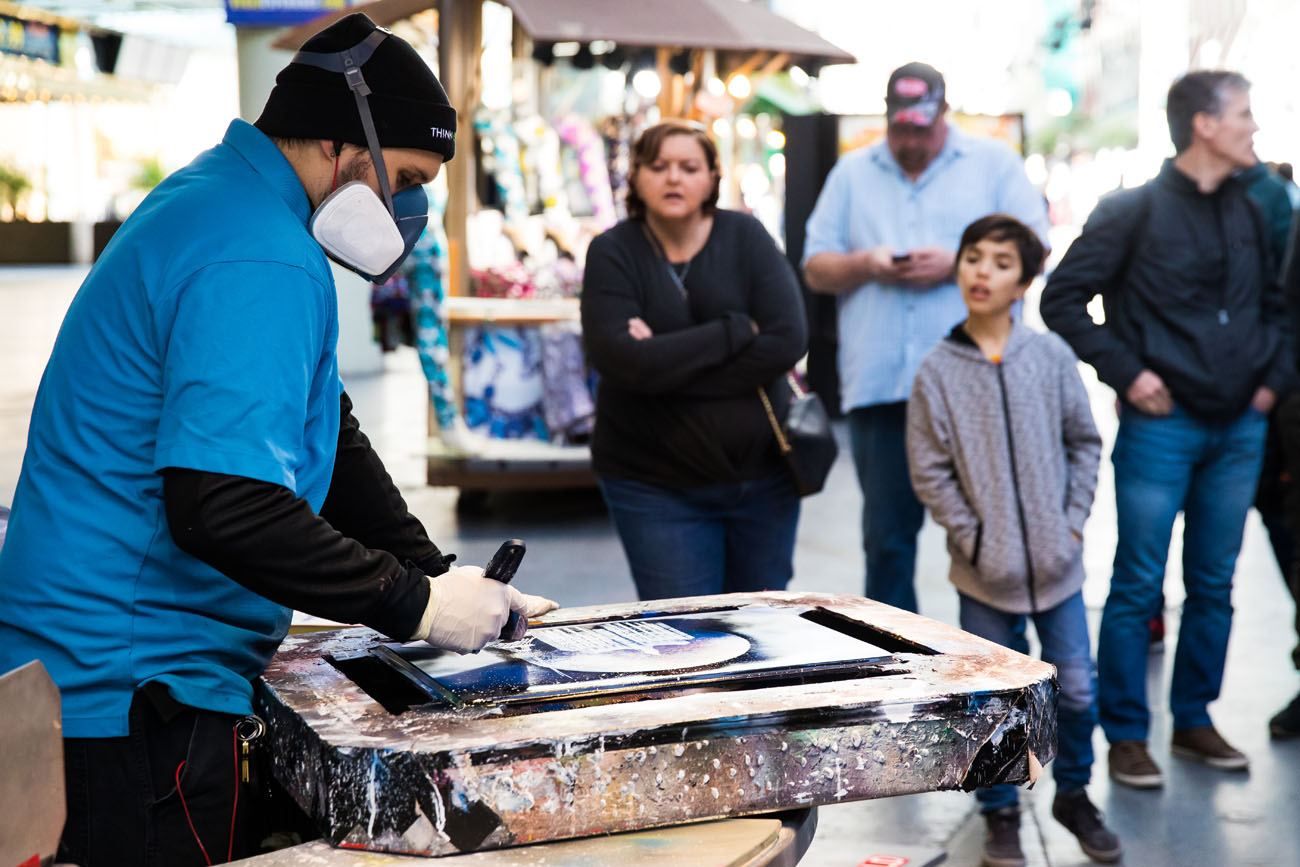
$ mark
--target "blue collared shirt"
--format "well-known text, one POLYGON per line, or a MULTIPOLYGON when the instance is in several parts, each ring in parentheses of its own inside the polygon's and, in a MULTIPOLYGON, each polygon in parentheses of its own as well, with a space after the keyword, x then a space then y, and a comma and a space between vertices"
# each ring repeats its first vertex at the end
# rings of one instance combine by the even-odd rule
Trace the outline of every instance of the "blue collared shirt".
POLYGON ((340 388, 336 362, 337 300, 327 258, 307 230, 310 205, 298 176, 275 145, 252 125, 235 120, 222 142, 161 183, 116 234, 70 305, 38 391, 7 537, 0 553, 0 672, 39 658, 61 690, 65 737, 114 737, 128 734, 128 711, 135 689, 156 680, 183 704, 229 714, 251 710, 251 679, 261 673, 287 630, 291 611, 251 591, 177 548, 167 524, 160 471, 171 467, 242 476, 284 486, 318 510, 328 493, 339 430, 340 388))
MULTIPOLYGON (((844 155, 832 170, 808 221, 804 262, 822 252, 847 253, 886 245, 899 252, 925 246, 939 246, 956 252, 962 232, 974 220, 996 211, 1014 216, 1033 228, 1046 244, 1048 224, 1044 198, 1028 181, 1020 158, 999 142, 971 137, 950 125, 945 147, 914 183, 901 170, 884 142, 844 155)), ((967 314, 955 281, 925 290, 869 282, 838 297, 839 365, 843 409, 906 401, 922 358, 967 314)))

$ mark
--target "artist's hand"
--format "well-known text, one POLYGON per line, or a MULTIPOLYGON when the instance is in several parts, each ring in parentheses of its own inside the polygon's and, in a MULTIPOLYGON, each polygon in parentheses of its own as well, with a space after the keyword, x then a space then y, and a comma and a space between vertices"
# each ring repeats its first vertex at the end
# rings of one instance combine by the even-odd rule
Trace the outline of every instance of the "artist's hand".
POLYGON ((1270 413, 1276 404, 1276 394, 1268 387, 1261 386, 1254 394, 1251 401, 1251 406, 1260 413, 1266 415, 1270 413))
POLYGON ((653 337, 653 332, 649 326, 639 317, 634 317, 628 320, 628 332, 630 336, 637 340, 643 340, 653 337))
POLYGON ((1172 413, 1174 406, 1172 396, 1158 374, 1148 369, 1143 369, 1128 387, 1126 391, 1126 399, 1133 406, 1145 414, 1155 416, 1164 416, 1172 413))
POLYGON ((954 272, 955 264, 955 253, 939 246, 913 248, 909 252, 911 257, 897 265, 898 282, 917 288, 929 288, 951 280, 954 272))
POLYGON ((498 637, 512 610, 527 618, 534 617, 558 607, 557 603, 544 598, 523 594, 507 584, 485 577, 481 568, 474 566, 458 566, 439 576, 429 578, 430 588, 429 600, 417 631, 411 640, 423 640, 436 647, 461 653, 475 652, 498 637))

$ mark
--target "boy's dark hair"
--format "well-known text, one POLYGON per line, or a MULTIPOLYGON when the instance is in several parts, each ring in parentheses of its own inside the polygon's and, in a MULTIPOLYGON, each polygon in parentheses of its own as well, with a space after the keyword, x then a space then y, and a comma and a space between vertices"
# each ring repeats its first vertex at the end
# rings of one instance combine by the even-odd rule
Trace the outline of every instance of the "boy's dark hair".
POLYGON ((1191 145, 1193 137, 1193 119, 1196 114, 1203 113, 1217 117, 1223 112, 1225 90, 1249 91, 1251 83, 1239 73, 1225 70, 1199 70, 1185 74, 1172 84, 1167 95, 1166 115, 1171 137, 1177 153, 1182 153, 1191 145))
POLYGON ((990 214, 971 223, 963 232, 957 254, 959 260, 964 250, 985 239, 997 242, 1011 241, 1016 244, 1021 263, 1021 285, 1028 285, 1041 270, 1045 255, 1044 245, 1032 229, 1014 217, 1004 214, 990 214))

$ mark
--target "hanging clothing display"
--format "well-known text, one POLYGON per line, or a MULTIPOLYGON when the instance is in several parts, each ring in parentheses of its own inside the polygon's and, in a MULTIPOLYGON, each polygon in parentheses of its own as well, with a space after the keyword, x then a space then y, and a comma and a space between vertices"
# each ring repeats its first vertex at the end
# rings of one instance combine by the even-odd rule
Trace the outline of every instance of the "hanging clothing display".
POLYGON ((527 199, 525 181, 522 167, 519 140, 501 115, 481 112, 476 119, 474 126, 484 146, 485 154, 484 169, 491 174, 508 225, 520 225, 528 216, 530 211, 527 199))
POLYGON ((586 363, 582 344, 580 327, 575 323, 558 323, 541 327, 543 391, 543 414, 552 440, 558 444, 570 444, 588 441, 594 424, 595 410, 594 398, 587 382, 586 363))
POLYGON ((622 220, 627 218, 626 201, 627 191, 630 179, 631 151, 631 143, 634 137, 628 119, 622 116, 612 115, 601 123, 600 131, 607 153, 607 170, 612 198, 614 202, 617 219, 622 220))
POLYGON ((558 121, 556 125, 558 134, 563 142, 574 150, 578 158, 580 179, 591 205, 594 221, 598 231, 602 231, 614 225, 617 219, 608 170, 604 142, 591 123, 584 118, 575 114, 569 114, 558 121))
POLYGON ((450 355, 443 303, 446 297, 446 277, 448 273, 447 242, 442 218, 446 200, 446 192, 438 188, 431 197, 431 211, 429 223, 404 265, 404 273, 408 281, 412 315, 415 326, 415 344, 429 388, 430 397, 439 429, 444 432, 452 430, 459 417, 456 399, 447 376, 447 367, 450 355))
POLYGON ((494 327, 466 328, 462 383, 466 422, 472 431, 501 439, 549 439, 542 407, 543 388, 541 338, 536 328, 494 327))
POLYGON ((400 345, 414 346, 415 342, 415 330, 411 313, 411 292, 407 276, 400 270, 383 283, 372 284, 371 299, 371 310, 375 341, 379 344, 383 352, 390 352, 400 345))

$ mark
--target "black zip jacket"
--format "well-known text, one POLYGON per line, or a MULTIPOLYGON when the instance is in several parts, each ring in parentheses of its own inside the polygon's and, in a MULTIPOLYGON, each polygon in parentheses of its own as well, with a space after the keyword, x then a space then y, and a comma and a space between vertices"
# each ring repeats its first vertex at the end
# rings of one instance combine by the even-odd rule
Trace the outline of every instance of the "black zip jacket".
POLYGON ((1049 280, 1041 301, 1042 317, 1122 397, 1143 368, 1151 369, 1163 379, 1177 404, 1202 420, 1228 420, 1243 412, 1257 388, 1267 386, 1280 396, 1290 389, 1294 376, 1291 326, 1272 267, 1262 224, 1239 181, 1230 177, 1214 193, 1205 194, 1168 160, 1157 177, 1139 189, 1118 192, 1103 198, 1049 280), (1085 307, 1098 293, 1104 298, 1105 324, 1095 325, 1085 307))
POLYGON ((349 623, 361 623, 403 642, 414 634, 428 601, 429 588, 424 576, 443 574, 455 556, 443 556, 408 508, 352 413, 352 403, 345 392, 341 397, 339 442, 330 488, 319 515, 305 501, 283 486, 244 477, 176 468, 164 469, 164 501, 170 529, 177 546, 249 589, 277 603, 322 617, 349 623))

